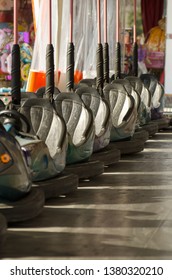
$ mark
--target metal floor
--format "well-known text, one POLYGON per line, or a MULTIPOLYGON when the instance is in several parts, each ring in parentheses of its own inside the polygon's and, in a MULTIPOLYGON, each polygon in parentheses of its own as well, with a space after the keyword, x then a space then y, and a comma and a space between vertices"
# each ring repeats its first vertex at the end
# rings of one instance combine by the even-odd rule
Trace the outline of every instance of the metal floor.
POLYGON ((8 228, 7 238, 2 255, 2 259, 172 259, 172 150, 172 132, 167 131, 156 135, 146 143, 144 151, 135 155, 124 157, 115 165, 106 169, 104 174, 89 182, 80 183, 78 191, 71 196, 48 201, 42 214, 33 220, 26 222, 14 225, 8 228))

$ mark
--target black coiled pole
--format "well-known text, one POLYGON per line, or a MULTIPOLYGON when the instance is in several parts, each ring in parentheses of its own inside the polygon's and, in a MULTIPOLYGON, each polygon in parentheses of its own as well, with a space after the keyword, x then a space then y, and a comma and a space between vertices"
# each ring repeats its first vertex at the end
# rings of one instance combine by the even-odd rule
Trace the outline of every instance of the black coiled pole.
POLYGON ((14 44, 12 50, 12 61, 11 78, 11 90, 12 100, 12 104, 16 105, 20 105, 21 96, 20 83, 20 49, 18 44, 14 44))
POLYGON ((133 75, 137 77, 138 75, 138 45, 136 41, 133 46, 133 68, 132 66, 133 70, 132 68, 133 75))
POLYGON ((109 83, 109 47, 108 43, 104 43, 103 52, 103 60, 104 76, 104 81, 105 83, 109 83))
POLYGON ((66 85, 67 91, 72 91, 74 88, 74 45, 71 41, 69 44, 68 42, 67 53, 67 61, 66 78, 66 85))
POLYGON ((119 42, 116 43, 115 52, 115 63, 114 76, 115 81, 116 79, 120 79, 121 75, 121 47, 119 42))
POLYGON ((103 55, 103 65, 104 77, 104 81, 105 83, 109 83, 109 45, 107 41, 107 0, 104 0, 104 38, 103 55))
POLYGON ((73 35, 73 0, 70 0, 70 16, 69 33, 69 42, 67 48, 67 61, 66 78, 66 88, 68 92, 73 91, 74 89, 74 69, 75 65, 74 56, 74 52, 73 35))
POLYGON ((136 2, 138 1, 134 0, 134 16, 133 31, 133 57, 132 72, 133 76, 136 76, 137 78, 138 74, 138 46, 137 41, 136 22, 136 8, 137 4, 136 2))
POLYGON ((99 43, 97 47, 96 54, 96 70, 97 74, 96 83, 96 88, 99 90, 103 88, 103 48, 101 43, 99 43))
POLYGON ((46 48, 46 88, 45 93, 46 91, 46 96, 52 104, 53 100, 54 86, 54 48, 52 44, 48 44, 46 48))

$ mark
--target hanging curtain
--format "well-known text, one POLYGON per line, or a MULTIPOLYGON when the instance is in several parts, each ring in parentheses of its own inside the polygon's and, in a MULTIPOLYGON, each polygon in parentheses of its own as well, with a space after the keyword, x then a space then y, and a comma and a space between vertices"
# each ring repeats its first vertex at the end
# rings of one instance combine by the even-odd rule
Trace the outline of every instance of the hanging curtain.
MULTIPOLYGON (((36 19, 35 17, 36 29, 36 35, 32 60, 31 66, 27 83, 26 91, 36 92, 37 89, 41 87, 45 86, 46 78, 45 72, 46 68, 46 47, 48 43, 48 18, 47 14, 48 8, 48 1, 41 0, 37 0, 33 2, 35 3, 33 4, 40 4, 34 6, 36 19)), ((52 43, 54 47, 54 57, 56 61, 57 45, 57 41, 58 19, 58 5, 57 0, 52 0, 52 18, 56 20, 55 25, 52 19, 52 42, 52 43)), ((56 71, 56 66, 55 68, 55 73, 56 71)))
POLYGON ((143 29, 145 38, 151 28, 157 25, 158 25, 158 21, 162 18, 164 7, 164 0, 141 0, 141 7, 142 15, 143 29))

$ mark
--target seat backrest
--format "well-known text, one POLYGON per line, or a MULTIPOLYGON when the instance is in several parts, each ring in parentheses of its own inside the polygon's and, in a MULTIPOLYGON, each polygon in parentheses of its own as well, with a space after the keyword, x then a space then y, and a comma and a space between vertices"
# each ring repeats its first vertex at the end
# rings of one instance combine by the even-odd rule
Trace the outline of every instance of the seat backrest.
POLYGON ((135 105, 134 98, 126 92, 125 88, 124 87, 121 83, 113 83, 113 84, 105 86, 103 92, 104 90, 105 97, 108 98, 111 110, 112 123, 114 127, 118 127, 125 123, 131 115, 134 109, 135 105))
POLYGON ((30 98, 28 99, 33 98, 37 98, 36 94, 32 92, 21 92, 21 99, 27 99, 30 98))
POLYGON ((157 81, 158 81, 156 77, 152 74, 148 74, 150 73, 146 74, 142 74, 140 77, 141 80, 146 87, 151 93, 152 97, 153 96, 156 86, 157 81))
POLYGON ((140 79, 140 78, 132 76, 128 76, 124 78, 126 79, 124 80, 128 80, 134 89, 141 95, 142 90, 143 86, 143 84, 141 80, 140 79))
POLYGON ((114 99, 114 95, 117 95, 117 101, 113 109, 112 120, 112 122, 115 127, 119 127, 120 126, 124 123, 127 122, 128 118, 128 117, 132 111, 132 109, 134 106, 134 98, 133 100, 132 96, 129 96, 122 92, 118 91, 117 91, 114 89, 113 88, 110 92, 110 100, 114 99))
POLYGON ((30 133, 35 135, 40 139, 44 141, 48 147, 51 157, 53 157, 57 154, 60 149, 63 149, 66 141, 66 126, 64 121, 56 112, 53 107, 48 100, 44 99, 34 98, 36 99, 27 99, 23 101, 21 106, 19 110, 22 114, 26 116, 29 121, 31 125, 31 128, 30 133))
POLYGON ((164 94, 164 88, 158 81, 156 85, 156 86, 152 99, 152 104, 153 108, 159 108, 161 105, 164 94))
POLYGON ((140 77, 146 87, 150 92, 152 97, 152 107, 157 109, 158 108, 160 107, 163 99, 164 93, 164 89, 160 82, 158 80, 154 75, 150 74, 142 74, 141 77, 140 77))
POLYGON ((103 99, 95 88, 85 87, 79 87, 76 92, 81 98, 86 106, 90 108, 93 114, 95 122, 95 128, 96 136, 99 136, 103 134, 107 128, 108 124, 109 126, 110 116, 110 107, 107 101, 103 99))
POLYGON ((76 90, 76 94, 78 94, 86 106, 92 110, 94 117, 96 117, 100 103, 101 99, 99 94, 98 93, 96 89, 86 86, 82 87, 81 87, 76 90))
POLYGON ((86 78, 81 80, 80 79, 79 85, 83 84, 88 86, 91 87, 95 88, 96 86, 96 78, 92 79, 90 78, 86 78))
POLYGON ((119 84, 123 85, 126 91, 129 95, 132 95, 135 101, 135 104, 136 106, 138 112, 141 104, 141 99, 140 95, 135 87, 130 81, 131 80, 124 78, 126 79, 120 79, 114 80, 112 84, 119 84))
POLYGON ((72 142, 75 146, 79 146, 86 142, 90 136, 92 132, 94 124, 93 117, 93 115, 90 109, 85 106, 78 94, 74 93, 64 92, 65 93, 60 93, 55 97, 54 102, 54 106, 57 112, 62 116, 65 121, 68 133, 72 142))
POLYGON ((147 88, 143 85, 143 89, 141 95, 141 99, 144 104, 145 104, 146 108, 150 108, 150 106, 151 108, 152 98, 151 94, 147 88))
MULTIPOLYGON (((35 95, 39 98, 46 98, 46 93, 45 95, 46 89, 45 87, 41 87, 36 91, 35 95)), ((54 95, 54 97, 61 92, 59 90, 57 87, 54 87, 53 97, 54 95)))
POLYGON ((137 93, 141 96, 141 100, 147 108, 150 108, 151 104, 151 99, 152 97, 149 91, 145 86, 141 79, 138 77, 131 76, 127 76, 125 79, 129 80, 131 84, 137 93))

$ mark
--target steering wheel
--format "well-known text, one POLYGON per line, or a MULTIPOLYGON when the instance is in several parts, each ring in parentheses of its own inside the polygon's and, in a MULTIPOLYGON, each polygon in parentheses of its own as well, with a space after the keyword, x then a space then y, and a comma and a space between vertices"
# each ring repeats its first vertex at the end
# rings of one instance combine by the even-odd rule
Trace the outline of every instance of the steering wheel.
POLYGON ((14 126, 15 126, 17 130, 27 133, 30 131, 30 126, 29 122, 26 117, 22 114, 15 110, 4 110, 0 111, 0 118, 4 117, 8 119, 4 120, 3 124, 8 123, 14 124, 14 126), (15 119, 15 123, 14 121, 15 119))

